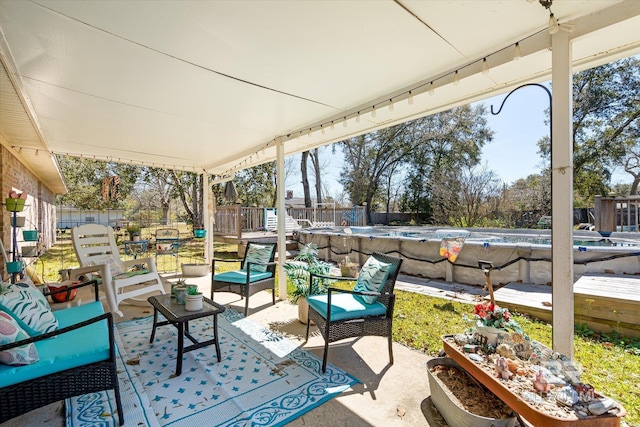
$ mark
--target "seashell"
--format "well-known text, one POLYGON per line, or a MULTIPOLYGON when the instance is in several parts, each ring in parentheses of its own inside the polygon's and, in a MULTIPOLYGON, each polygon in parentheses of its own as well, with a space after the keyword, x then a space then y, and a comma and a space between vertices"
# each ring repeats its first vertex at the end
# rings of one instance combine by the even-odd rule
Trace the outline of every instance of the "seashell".
POLYGON ((510 372, 515 373, 517 372, 520 367, 520 365, 517 361, 510 359, 506 359, 508 368, 510 372))
POLYGON ((615 406, 615 402, 609 398, 605 398, 589 404, 588 409, 591 414, 595 415, 599 415, 603 414, 611 409, 615 406))

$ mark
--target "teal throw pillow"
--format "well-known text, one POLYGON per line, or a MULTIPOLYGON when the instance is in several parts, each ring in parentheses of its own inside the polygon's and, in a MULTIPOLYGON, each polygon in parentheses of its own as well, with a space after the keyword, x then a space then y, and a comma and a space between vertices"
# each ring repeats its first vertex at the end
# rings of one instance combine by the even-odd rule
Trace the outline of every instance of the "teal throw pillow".
MULTIPOLYGON (((380 292, 386 282, 389 272, 391 264, 379 261, 373 257, 369 257, 359 273, 354 290, 361 292, 380 292)), ((377 297, 375 296, 355 295, 366 304, 372 304, 376 302, 377 297)))
MULTIPOLYGON (((8 365, 26 365, 34 363, 39 360, 39 355, 34 343, 30 343, 22 346, 13 348, 8 350, 0 351, 0 363, 8 365)), ((11 344, 21 340, 31 338, 18 324, 11 316, 3 311, 0 311, 0 345, 11 344)))
POLYGON ((16 283, 3 287, 0 293, 0 308, 12 316, 22 328, 26 331, 29 336, 37 336, 44 333, 56 330, 58 326, 58 321, 54 316, 46 299, 40 291, 26 283, 16 283))
MULTIPOLYGON (((265 264, 270 263, 273 246, 258 245, 250 244, 245 259, 245 269, 248 262, 261 264, 265 264)), ((262 272, 267 272, 267 265, 260 265, 252 264, 250 267, 251 271, 262 272)))

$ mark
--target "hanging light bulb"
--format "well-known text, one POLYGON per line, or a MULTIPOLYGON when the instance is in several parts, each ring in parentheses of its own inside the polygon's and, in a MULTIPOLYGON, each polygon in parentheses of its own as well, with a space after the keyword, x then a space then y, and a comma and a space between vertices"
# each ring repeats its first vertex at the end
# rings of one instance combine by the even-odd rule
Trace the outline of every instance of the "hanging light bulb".
POLYGON ((521 55, 521 51, 519 43, 517 43, 515 44, 514 53, 514 60, 516 60, 520 59, 521 55))
POLYGON ((343 119, 343 122, 342 123, 344 128, 348 127, 347 126, 347 120, 346 115, 343 119))
POLYGON ((434 86, 433 81, 432 81, 429 86, 429 87, 428 91, 429 95, 434 95, 434 86))
POLYGON ((389 105, 388 107, 390 112, 393 112, 394 110, 394 104, 392 99, 389 100, 389 105))
POLYGON ((412 105, 413 103, 413 95, 411 91, 410 90, 408 94, 408 98, 407 100, 409 105, 412 105))
POLYGON ((36 150, 35 152, 35 156, 39 156, 39 150, 36 150))
POLYGON ((489 73, 489 69, 487 60, 485 57, 483 60, 482 70, 482 74, 485 75, 486 75, 489 73))
POLYGON ((459 84, 460 80, 459 74, 457 70, 456 69, 453 80, 453 84, 457 86, 459 84))
POLYGON ((334 123, 335 122, 331 121, 330 129, 333 131, 335 129, 334 124, 334 123))
POLYGON ((360 123, 360 113, 358 110, 356 117, 356 123, 360 123))
POLYGON ((375 118, 376 116, 376 110, 375 106, 376 105, 372 106, 371 115, 372 118, 375 118))
POLYGON ((549 34, 554 34, 558 32, 560 28, 558 22, 553 13, 550 13, 550 15, 548 25, 548 30, 549 34))
POLYGON ((311 137, 312 135, 312 129, 309 129, 308 133, 307 134, 308 137, 311 137))
POLYGON ((323 126, 323 125, 320 126, 321 132, 322 133, 320 134, 325 135, 325 130, 323 126))

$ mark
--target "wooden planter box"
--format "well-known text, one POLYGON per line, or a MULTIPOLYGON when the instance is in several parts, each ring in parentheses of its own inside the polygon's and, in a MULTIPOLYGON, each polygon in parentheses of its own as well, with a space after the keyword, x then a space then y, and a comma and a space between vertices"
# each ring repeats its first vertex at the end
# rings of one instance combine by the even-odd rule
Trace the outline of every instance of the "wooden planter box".
POLYGON ((519 396, 515 394, 498 379, 493 376, 491 372, 486 371, 470 359, 455 346, 448 341, 454 337, 450 335, 446 335, 442 337, 444 349, 447 355, 456 361, 459 365, 491 391, 506 404, 512 408, 513 410, 535 426, 554 427, 616 427, 620 426, 620 418, 626 416, 626 412, 622 406, 618 416, 607 415, 595 416, 590 416, 582 418, 573 417, 571 418, 560 418, 540 411, 527 403, 519 396))

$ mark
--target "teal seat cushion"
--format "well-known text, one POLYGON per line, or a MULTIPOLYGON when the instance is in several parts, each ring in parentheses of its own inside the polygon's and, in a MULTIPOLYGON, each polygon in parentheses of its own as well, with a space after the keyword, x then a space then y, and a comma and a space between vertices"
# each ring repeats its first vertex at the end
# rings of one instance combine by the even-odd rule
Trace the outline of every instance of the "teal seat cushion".
MULTIPOLYGON (((16 366, 0 365, 0 388, 65 370, 108 359, 110 357, 107 320, 104 320, 52 338, 37 342, 36 347, 41 359, 32 365, 16 366)), ((54 312, 60 328, 84 321, 104 313, 101 301, 91 303, 54 312)))
MULTIPOLYGON (((352 294, 348 293, 332 293, 331 302, 331 321, 346 320, 354 318, 359 318, 369 316, 377 316, 384 315, 388 309, 381 303, 375 302, 371 304, 367 304, 352 294)), ((328 303, 327 305, 328 295, 324 294, 322 295, 315 295, 307 297, 307 301, 310 307, 314 309, 327 320, 328 303)))
MULTIPOLYGON (((247 270, 237 270, 233 271, 221 273, 217 273, 213 276, 215 281, 225 282, 237 284, 245 284, 247 280, 247 270)), ((257 272, 252 270, 249 278, 250 282, 254 282, 272 277, 272 274, 269 272, 257 272)))

